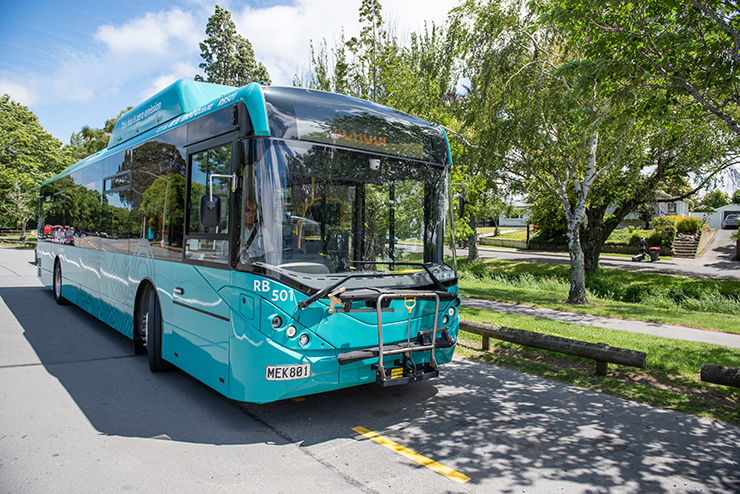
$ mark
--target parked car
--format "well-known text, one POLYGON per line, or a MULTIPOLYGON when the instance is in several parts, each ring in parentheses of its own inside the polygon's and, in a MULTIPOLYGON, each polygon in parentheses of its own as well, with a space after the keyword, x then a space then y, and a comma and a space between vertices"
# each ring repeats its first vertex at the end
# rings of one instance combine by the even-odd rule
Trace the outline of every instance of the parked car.
POLYGON ((723 226, 724 229, 733 228, 737 228, 740 221, 740 213, 731 213, 726 215, 724 219, 723 226))

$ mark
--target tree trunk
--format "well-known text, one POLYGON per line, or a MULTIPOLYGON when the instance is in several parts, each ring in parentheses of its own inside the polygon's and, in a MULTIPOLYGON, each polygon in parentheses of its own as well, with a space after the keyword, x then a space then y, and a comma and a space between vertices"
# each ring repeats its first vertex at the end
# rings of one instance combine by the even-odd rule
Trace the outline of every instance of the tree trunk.
POLYGON ((630 212, 636 207, 638 201, 632 200, 624 202, 618 206, 608 219, 605 219, 605 214, 607 209, 607 205, 593 205, 585 210, 588 221, 586 227, 581 228, 581 245, 583 252, 585 269, 586 273, 598 272, 599 266, 599 259, 603 246, 610 235, 627 215, 630 212))
POLYGON ((477 237, 476 218, 475 214, 470 214, 470 222, 469 224, 473 231, 472 235, 468 238, 468 261, 477 261, 479 257, 477 245, 477 237))
POLYGON ((602 248, 605 241, 603 237, 603 231, 600 229, 585 229, 583 238, 581 240, 581 246, 584 258, 584 268, 586 273, 597 272, 599 268, 599 261, 602 248))
MULTIPOLYGON (((610 224, 600 224, 602 225, 585 228, 581 232, 581 247, 583 252, 585 272, 591 273, 599 271, 599 263, 601 252, 606 241, 614 229, 614 226, 610 224)), ((591 224, 589 216, 589 225, 591 224)))
POLYGON ((20 241, 23 242, 26 240, 26 232, 27 220, 22 220, 21 223, 22 229, 21 227, 21 232, 20 241))
POLYGON ((580 225, 574 228, 569 228, 568 239, 568 243, 571 262, 571 284, 567 304, 587 304, 586 293, 585 274, 584 257, 580 242, 580 225))

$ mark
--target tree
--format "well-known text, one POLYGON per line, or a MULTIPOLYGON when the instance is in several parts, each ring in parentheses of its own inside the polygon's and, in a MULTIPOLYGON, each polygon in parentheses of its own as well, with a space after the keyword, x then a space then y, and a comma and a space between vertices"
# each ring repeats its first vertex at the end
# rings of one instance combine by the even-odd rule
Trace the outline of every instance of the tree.
POLYGON ((326 39, 320 46, 319 56, 313 58, 314 50, 312 45, 312 76, 308 86, 332 91, 388 105, 388 96, 393 93, 386 82, 396 77, 395 68, 401 60, 401 48, 396 37, 392 35, 392 29, 383 22, 382 7, 378 0, 363 0, 359 9, 358 19, 361 26, 359 37, 353 37, 345 42, 343 31, 339 42, 331 51, 334 61, 333 67, 329 60, 329 55, 326 49, 326 39))
POLYGON ((630 140, 619 139, 622 129, 630 127, 620 118, 620 109, 595 88, 591 93, 570 91, 573 82, 558 74, 558 70, 570 57, 557 33, 540 24, 536 13, 517 3, 504 6, 470 0, 453 11, 453 28, 464 47, 466 71, 472 86, 466 122, 486 145, 480 148, 481 159, 489 162, 488 173, 495 173, 502 169, 513 179, 525 182, 534 180, 556 198, 565 215, 571 264, 571 286, 567 303, 586 304, 584 259, 579 238, 592 187, 619 162, 620 155, 630 148, 630 140), (621 146, 605 146, 617 152, 609 155, 599 146, 602 139, 608 144, 621 140, 621 146))
MULTIPOLYGON (((620 161, 620 166, 614 168, 595 184, 592 196, 586 209, 587 223, 582 227, 581 240, 587 272, 598 271, 601 250, 608 237, 627 215, 634 211, 643 212, 646 218, 659 202, 671 201, 688 198, 707 185, 719 174, 738 161, 734 152, 738 139, 715 121, 707 121, 683 119, 674 112, 667 115, 646 114, 634 117, 635 124, 630 133, 634 143, 631 152, 624 154, 620 161), (689 187, 686 177, 691 177, 695 183, 689 187)), ((607 151, 621 144, 616 141, 606 147, 607 151)))
POLYGON ((514 179, 525 182, 531 194, 537 187, 556 197, 564 214, 571 256, 572 280, 569 301, 586 299, 580 297, 580 257, 585 272, 596 271, 603 243, 626 215, 646 205, 662 201, 656 195, 661 189, 674 199, 689 197, 734 162, 735 137, 700 115, 687 102, 686 93, 673 93, 670 98, 658 97, 653 89, 639 86, 615 86, 612 80, 584 76, 583 71, 573 70, 584 59, 583 40, 573 33, 563 31, 558 23, 543 23, 538 14, 517 3, 507 8, 470 0, 454 12, 454 26, 462 26, 460 38, 470 47, 466 57, 473 86, 468 123, 476 128, 485 154, 499 156, 499 168, 506 169, 514 179), (693 177, 700 185, 691 187, 686 177, 693 177), (579 238, 579 247, 572 242, 575 236, 579 238))
POLYGON ((40 184, 45 180, 62 171, 69 162, 61 152, 61 142, 45 131, 34 114, 26 107, 14 101, 7 94, 0 97, 0 200, 4 204, 5 219, 22 230, 21 239, 25 240, 25 232, 27 221, 34 217, 38 208, 38 192, 40 184))
POLYGON ((198 66, 205 71, 206 78, 200 75, 195 76, 196 81, 239 87, 243 86, 252 82, 271 82, 268 72, 264 65, 256 60, 251 43, 236 32, 236 28, 229 11, 222 8, 217 5, 214 14, 209 18, 206 28, 207 39, 200 43, 201 56, 205 61, 198 66))
POLYGON ((740 190, 736 190, 733 194, 732 199, 732 203, 735 204, 740 204, 740 190))
POLYGON ((731 203, 731 199, 728 194, 720 189, 715 189, 705 194, 699 203, 699 207, 695 211, 708 212, 712 212, 719 208, 720 208, 731 203))
POLYGON ((360 23, 364 25, 361 30, 359 39, 354 37, 347 42, 348 48, 357 55, 360 61, 357 67, 362 69, 355 72, 359 80, 367 80, 370 91, 369 96, 372 101, 378 101, 378 77, 380 52, 387 47, 387 32, 382 29, 383 21, 381 12, 382 8, 378 0, 363 0, 359 12, 360 23))
POLYGON ((93 128, 86 125, 78 132, 71 134, 69 145, 64 148, 68 150, 72 159, 76 162, 94 154, 104 149, 108 146, 109 140, 114 127, 120 117, 125 113, 134 107, 129 107, 123 110, 116 116, 107 120, 102 128, 93 128))
POLYGON ((740 19, 737 14, 739 9, 737 0, 721 2, 710 0, 665 1, 657 0, 616 2, 611 0, 557 0, 552 2, 543 19, 555 23, 575 43, 583 49, 583 56, 567 65, 563 69, 577 75, 581 89, 589 91, 594 81, 608 84, 613 91, 630 93, 635 86, 653 89, 655 98, 650 104, 661 104, 660 100, 675 102, 677 97, 688 96, 701 108, 724 123, 731 132, 740 135, 740 126, 737 121, 740 101, 736 87, 740 81, 740 19))

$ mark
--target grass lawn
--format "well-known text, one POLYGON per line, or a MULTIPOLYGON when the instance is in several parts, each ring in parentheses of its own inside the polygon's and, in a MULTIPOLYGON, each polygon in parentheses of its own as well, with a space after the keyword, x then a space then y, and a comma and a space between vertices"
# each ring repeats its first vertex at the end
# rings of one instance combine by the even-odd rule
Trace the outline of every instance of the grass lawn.
POLYGON ((647 352, 647 369, 641 369, 610 364, 607 376, 601 377, 594 373, 595 363, 591 360, 525 347, 491 338, 491 351, 481 351, 481 336, 460 332, 458 354, 602 392, 656 406, 721 420, 740 425, 740 389, 700 382, 700 369, 702 364, 740 366, 740 350, 702 343, 696 343, 601 328, 590 327, 512 314, 505 314, 467 307, 461 307, 461 318, 585 341, 606 343, 614 346, 647 352))
POLYGON ((680 325, 704 329, 740 334, 740 281, 724 280, 715 280, 613 269, 604 269, 587 279, 588 305, 580 306, 565 304, 570 284, 569 265, 496 260, 486 260, 474 263, 460 262, 460 293, 464 296, 506 302, 526 304, 593 315, 680 325))
POLYGON ((28 231, 26 237, 26 242, 21 244, 20 241, 20 234, 8 235, 4 235, 0 234, 0 245, 13 246, 23 249, 31 249, 35 248, 36 242, 36 231, 28 231))

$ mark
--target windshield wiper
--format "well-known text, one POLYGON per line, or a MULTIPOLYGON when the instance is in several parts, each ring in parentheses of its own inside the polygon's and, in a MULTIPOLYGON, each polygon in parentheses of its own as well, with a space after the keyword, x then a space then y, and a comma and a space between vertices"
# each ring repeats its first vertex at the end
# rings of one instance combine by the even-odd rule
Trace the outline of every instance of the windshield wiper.
POLYGON ((426 264, 422 263, 413 262, 393 261, 380 262, 360 261, 349 261, 352 263, 356 263, 377 265, 382 264, 411 266, 421 266, 425 270, 439 290, 440 291, 447 291, 443 284, 436 278, 426 264))
POLYGON ((393 275, 393 273, 360 273, 356 274, 350 274, 341 279, 337 282, 318 291, 308 298, 296 304, 302 309, 304 309, 316 301, 327 296, 327 295, 350 279, 357 278, 376 278, 393 275))
MULTIPOLYGON (((347 281, 354 278, 375 278, 398 275, 402 273, 387 272, 385 273, 360 273, 348 275, 335 283, 320 290, 308 298, 298 303, 298 306, 303 309, 320 299, 325 297, 347 281)), ((366 264, 386 264, 412 266, 421 266, 428 274, 440 291, 448 291, 424 263, 404 262, 380 262, 358 261, 350 261, 351 263, 366 264)))

